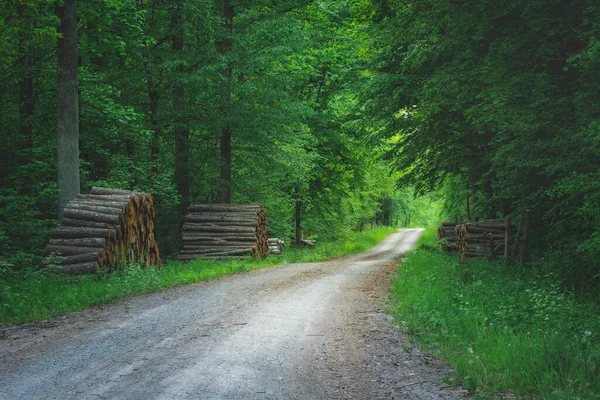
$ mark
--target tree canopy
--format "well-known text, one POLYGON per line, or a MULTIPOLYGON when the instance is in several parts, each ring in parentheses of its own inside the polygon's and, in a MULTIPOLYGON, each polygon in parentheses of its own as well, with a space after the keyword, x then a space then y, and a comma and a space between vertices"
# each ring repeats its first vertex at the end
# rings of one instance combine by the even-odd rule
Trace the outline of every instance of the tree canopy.
MULTIPOLYGON (((413 188, 420 194, 431 193, 445 203, 447 217, 460 220, 518 216, 524 209, 532 209, 533 262, 552 257, 568 282, 596 286, 600 270, 600 104, 600 5, 591 0, 527 0, 462 2, 451 0, 260 0, 78 0, 77 9, 81 191, 97 185, 153 192, 159 207, 157 233, 164 254, 177 253, 182 207, 191 202, 257 202, 266 206, 272 235, 287 238, 294 235, 294 217, 300 214, 305 235, 325 237, 359 229, 369 223, 410 223, 410 210, 414 211, 413 188)), ((0 11, 0 126, 4 140, 0 153, 0 253, 6 257, 39 255, 58 217, 57 156, 57 45, 63 38, 55 0, 11 0, 0 11)))

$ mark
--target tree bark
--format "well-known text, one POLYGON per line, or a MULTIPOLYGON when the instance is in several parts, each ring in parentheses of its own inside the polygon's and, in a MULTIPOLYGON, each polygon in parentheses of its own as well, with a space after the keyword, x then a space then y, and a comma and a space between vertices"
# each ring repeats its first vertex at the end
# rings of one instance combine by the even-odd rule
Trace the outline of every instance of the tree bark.
POLYGON ((224 234, 218 235, 215 233, 210 233, 195 235, 191 235, 188 233, 183 235, 182 241, 191 243, 210 242, 215 242, 226 243, 229 241, 236 242, 240 241, 249 242, 256 242, 254 235, 240 236, 229 234, 224 234))
POLYGON ((523 239, 520 256, 520 264, 525 265, 527 261, 528 243, 529 239, 530 219, 530 211, 531 210, 527 209, 524 214, 525 221, 524 222, 523 239))
POLYGON ((69 227, 61 227, 60 229, 53 232, 52 235, 53 238, 62 238, 67 239, 71 238, 75 239, 80 238, 101 238, 103 239, 107 237, 109 233, 118 231, 114 229, 91 228, 69 227))
POLYGON ((259 205, 219 204, 194 204, 189 207, 188 210, 193 213, 202 213, 204 216, 206 212, 215 213, 228 213, 228 215, 231 213, 237 213, 247 215, 249 211, 254 211, 258 212, 261 206, 259 205))
MULTIPOLYGON (((222 75, 225 81, 225 86, 223 90, 223 102, 222 111, 224 122, 220 139, 220 182, 218 199, 220 203, 231 203, 232 195, 231 191, 232 185, 232 130, 229 121, 229 109, 231 105, 231 90, 233 69, 228 59, 226 68, 222 71, 222 75)), ((232 39, 233 27, 234 10, 230 0, 223 0, 223 7, 224 25, 226 38, 219 43, 222 53, 227 57, 232 50, 233 43, 232 39)))
POLYGON ((466 218, 467 222, 470 221, 471 221, 471 216, 470 197, 470 190, 469 183, 467 183, 466 200, 466 218))
POLYGON ((506 229, 504 246, 504 250, 505 266, 509 266, 510 247, 512 228, 511 223, 511 219, 510 215, 507 215, 505 225, 506 223, 506 229))
MULTIPOLYGON (((178 193, 181 197, 181 213, 183 214, 190 202, 189 165, 189 130, 186 123, 185 118, 175 124, 174 138, 175 140, 175 182, 178 189, 178 193)), ((175 33, 172 40, 172 48, 173 52, 181 57, 184 47, 182 13, 182 1, 177 1, 171 20, 172 27, 175 33)), ((175 110, 185 115, 185 90, 182 83, 178 82, 173 91, 175 110)), ((183 67, 179 67, 179 73, 183 73, 183 67)))
POLYGON ((226 224, 230 223, 234 224, 236 223, 240 223, 244 225, 249 224, 256 225, 256 218, 252 219, 246 218, 238 218, 229 216, 229 214, 222 214, 225 216, 208 216, 200 214, 188 214, 185 218, 186 221, 193 222, 204 223, 217 222, 221 224, 226 224))
POLYGON ((106 214, 112 214, 116 215, 120 214, 125 206, 113 207, 101 205, 88 204, 77 202, 71 201, 65 209, 65 213, 68 210, 78 210, 94 212, 106 214))
POLYGON ((115 225, 119 224, 119 216, 122 212, 118 212, 111 214, 99 213, 97 212, 67 208, 64 210, 63 217, 65 219, 72 219, 81 220, 85 222, 93 222, 104 223, 108 224, 115 225))
MULTIPOLYGON (((18 37, 19 64, 21 68, 20 83, 20 131, 22 143, 20 154, 20 165, 24 165, 31 162, 31 151, 33 147, 33 136, 32 119, 35 106, 33 92, 33 86, 32 59, 28 47, 30 40, 29 36, 32 32, 27 14, 27 4, 20 4, 18 7, 18 18, 20 23, 18 37)), ((30 184, 24 184, 24 193, 28 193, 30 184)))
POLYGON ((155 179, 158 174, 158 164, 160 148, 159 144, 160 140, 160 128, 158 116, 159 99, 159 95, 153 83, 152 77, 148 77, 147 81, 149 101, 150 101, 150 120, 152 133, 151 146, 151 158, 152 164, 151 169, 152 175, 155 179))
POLYGON ((44 270, 51 273, 61 274, 76 275, 93 274, 98 272, 98 262, 85 262, 87 263, 73 264, 61 266, 49 267, 44 270))
POLYGON ((99 248, 100 249, 104 247, 105 241, 105 237, 94 237, 92 238, 68 239, 50 239, 49 244, 56 246, 74 246, 99 248))
POLYGON ((62 217, 63 211, 68 202, 74 198, 80 191, 79 156, 79 126, 78 103, 78 41, 76 7, 76 0, 64 0, 64 7, 58 7, 57 14, 61 22, 58 32, 63 35, 58 40, 58 49, 57 53, 58 65, 57 95, 58 113, 57 155, 58 173, 59 207, 59 221, 62 217))
POLYGON ((63 256, 70 256, 94 253, 98 254, 98 248, 86 247, 67 246, 63 246, 47 245, 46 250, 47 254, 54 252, 59 252, 63 256))
POLYGON ((211 232, 220 233, 247 233, 253 235, 256 229, 255 227, 224 227, 215 225, 186 223, 184 226, 184 230, 189 231, 211 232))

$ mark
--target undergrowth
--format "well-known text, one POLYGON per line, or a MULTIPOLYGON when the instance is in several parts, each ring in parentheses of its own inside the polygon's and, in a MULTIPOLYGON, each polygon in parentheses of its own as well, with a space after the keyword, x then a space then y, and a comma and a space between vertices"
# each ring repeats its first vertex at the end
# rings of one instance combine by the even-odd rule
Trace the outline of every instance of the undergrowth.
POLYGON ((337 241, 318 243, 314 249, 297 249, 285 248, 282 256, 270 257, 263 261, 247 259, 215 261, 198 260, 187 263, 168 260, 162 268, 143 268, 133 265, 119 272, 110 275, 73 277, 45 274, 32 267, 22 267, 15 270, 14 266, 0 260, 0 325, 10 324, 49 319, 53 316, 60 315, 92 306, 107 303, 115 299, 138 294, 147 293, 236 273, 244 272, 273 265, 297 262, 313 262, 332 258, 367 250, 395 230, 391 228, 379 228, 349 235, 337 241))
POLYGON ((516 267, 507 270, 500 264, 479 260, 459 262, 456 255, 446 255, 437 250, 432 230, 428 230, 422 238, 418 249, 404 259, 392 289, 393 311, 397 320, 427 348, 436 350, 454 365, 457 376, 469 390, 476 393, 479 398, 494 398, 496 393, 511 392, 522 398, 567 399, 585 399, 600 398, 600 310, 596 304, 577 302, 572 292, 564 290, 556 276, 530 268, 516 267))

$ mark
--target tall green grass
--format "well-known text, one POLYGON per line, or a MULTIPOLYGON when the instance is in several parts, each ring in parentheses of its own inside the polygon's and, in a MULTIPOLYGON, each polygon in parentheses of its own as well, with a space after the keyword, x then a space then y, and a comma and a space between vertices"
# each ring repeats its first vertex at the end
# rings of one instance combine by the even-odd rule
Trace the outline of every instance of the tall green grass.
POLYGON ((578 304, 573 294, 563 289, 555 276, 520 267, 506 271, 501 265, 479 260, 459 262, 456 256, 443 254, 437 250, 433 230, 427 230, 418 248, 404 259, 392 289, 393 311, 397 320, 426 347, 436 350, 454 365, 458 377, 468 389, 478 394, 481 398, 492 397, 497 393, 510 391, 523 398, 566 399, 591 399, 600 397, 600 309, 596 304, 578 304))
POLYGON ((137 266, 131 266, 120 272, 111 275, 74 277, 47 275, 33 269, 26 269, 15 272, 11 265, 0 263, 0 324, 2 325, 48 319, 54 316, 109 302, 122 297, 162 290, 172 287, 211 279, 230 274, 244 272, 273 265, 297 262, 314 262, 366 250, 389 235, 395 229, 387 228, 379 228, 349 235, 337 241, 318 243, 314 249, 294 249, 286 248, 282 256, 269 258, 263 261, 247 259, 222 261, 205 261, 199 260, 187 263, 168 261, 163 268, 141 268, 137 266))

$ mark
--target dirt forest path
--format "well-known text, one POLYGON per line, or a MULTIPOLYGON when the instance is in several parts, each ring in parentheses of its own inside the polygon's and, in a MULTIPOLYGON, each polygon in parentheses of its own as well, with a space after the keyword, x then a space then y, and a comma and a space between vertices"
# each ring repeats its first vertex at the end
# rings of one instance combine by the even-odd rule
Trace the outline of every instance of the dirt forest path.
POLYGON ((443 378, 450 371, 432 357, 419 351, 391 322, 384 310, 390 282, 397 269, 397 259, 414 246, 422 230, 406 229, 397 232, 368 252, 327 262, 278 266, 178 288, 76 313, 46 322, 8 328, 0 338, 0 399, 260 399, 440 399, 463 398, 465 391, 451 389, 443 378))

